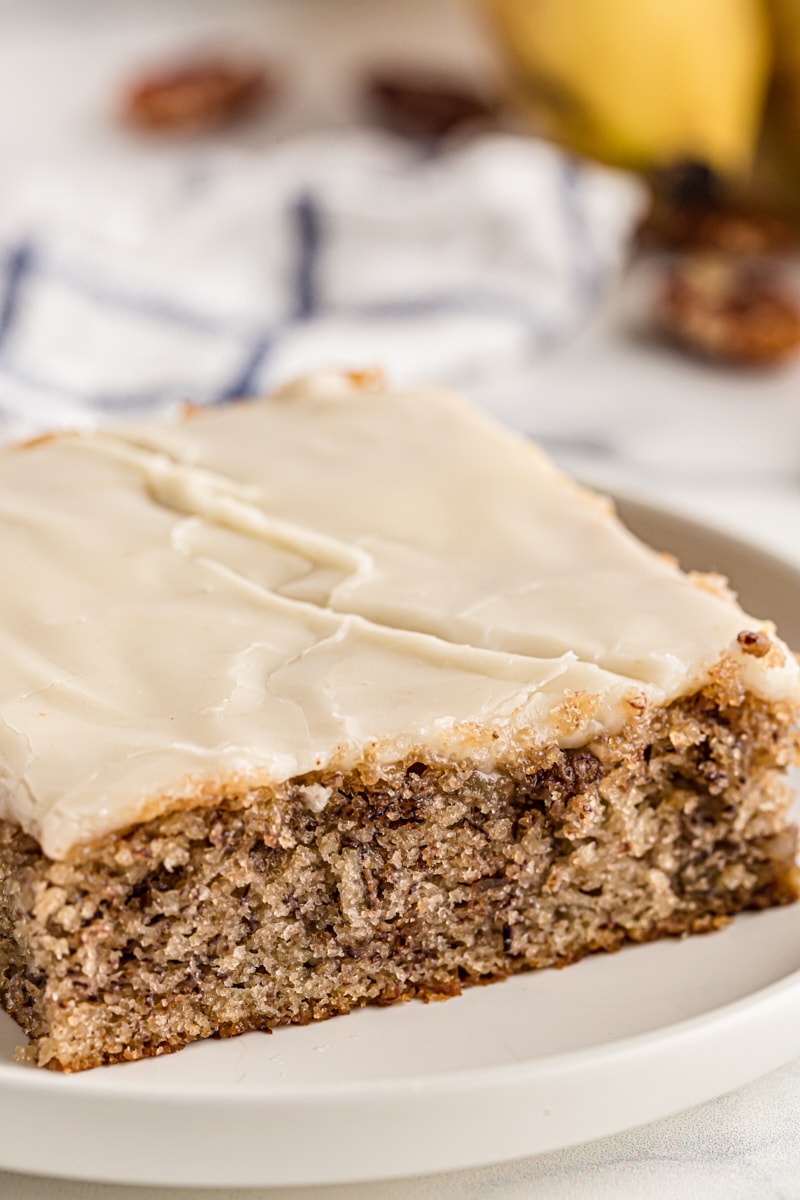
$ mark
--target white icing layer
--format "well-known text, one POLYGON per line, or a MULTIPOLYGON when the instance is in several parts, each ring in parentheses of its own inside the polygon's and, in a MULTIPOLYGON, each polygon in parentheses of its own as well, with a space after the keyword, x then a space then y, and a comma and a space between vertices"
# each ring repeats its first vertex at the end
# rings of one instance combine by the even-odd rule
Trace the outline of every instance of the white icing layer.
MULTIPOLYGON (((347 766, 369 752, 388 760, 423 746, 442 754, 468 752, 488 765, 515 738, 572 746, 622 725, 635 704, 662 703, 696 688, 725 652, 739 660, 751 691, 768 699, 799 698, 798 666, 779 641, 765 659, 744 655, 735 641, 741 629, 770 628, 744 615, 733 602, 702 588, 624 531, 606 503, 566 480, 535 447, 506 433, 447 392, 369 390, 338 374, 300 380, 270 400, 216 410, 177 425, 65 438, 0 454, 0 551, 5 568, 0 587, 0 814, 21 823, 52 856, 217 788, 269 784, 327 766, 347 766)), ((324 788, 308 786, 310 807, 325 806, 324 788)))

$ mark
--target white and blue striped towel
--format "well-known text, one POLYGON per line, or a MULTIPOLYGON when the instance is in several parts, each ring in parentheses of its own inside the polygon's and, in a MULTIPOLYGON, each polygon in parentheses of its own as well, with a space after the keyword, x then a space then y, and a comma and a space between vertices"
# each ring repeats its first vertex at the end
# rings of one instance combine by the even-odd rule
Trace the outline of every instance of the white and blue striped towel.
POLYGON ((0 428, 6 437, 168 409, 187 399, 204 404, 265 390, 291 374, 321 365, 384 365, 397 381, 444 381, 459 385, 523 363, 574 332, 617 275, 640 207, 641 191, 629 177, 574 161, 549 146, 507 135, 489 135, 431 157, 382 133, 355 133, 295 138, 260 156, 217 154, 193 160, 159 158, 148 165, 77 163, 22 171, 0 197, 0 428))

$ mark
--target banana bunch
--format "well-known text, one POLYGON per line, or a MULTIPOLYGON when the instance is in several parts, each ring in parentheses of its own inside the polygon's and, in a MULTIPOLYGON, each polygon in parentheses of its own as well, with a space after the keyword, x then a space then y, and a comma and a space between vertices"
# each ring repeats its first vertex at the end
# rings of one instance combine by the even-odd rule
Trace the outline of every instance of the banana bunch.
POLYGON ((800 3, 796 0, 765 0, 774 36, 774 60, 773 81, 770 99, 770 116, 789 133, 800 148, 800 3))
POLYGON ((688 160, 702 162, 721 176, 744 178, 752 168, 773 72, 777 84, 783 81, 784 103, 794 122, 795 145, 800 159, 800 0, 483 0, 512 60, 512 91, 543 134, 579 152, 633 169, 649 170, 688 160))
POLYGON ((774 56, 772 76, 756 163, 753 189, 756 196, 764 205, 796 220, 800 215, 800 0, 765 0, 773 36, 774 56))

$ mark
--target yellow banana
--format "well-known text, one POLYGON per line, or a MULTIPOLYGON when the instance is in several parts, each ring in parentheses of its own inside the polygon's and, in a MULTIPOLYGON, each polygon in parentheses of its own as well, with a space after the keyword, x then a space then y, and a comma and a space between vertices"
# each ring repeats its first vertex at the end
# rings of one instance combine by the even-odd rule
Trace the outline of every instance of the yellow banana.
POLYGON ((800 3, 796 0, 765 0, 771 28, 774 50, 774 74, 771 99, 775 108, 788 126, 795 126, 796 132, 800 134, 800 3))
POLYGON ((515 91, 542 133, 574 149, 617 164, 643 169, 689 158, 701 160, 722 174, 744 173, 749 167, 756 142, 770 66, 769 24, 762 0, 483 0, 512 59, 515 91))
POLYGON ((800 0, 762 0, 769 23, 773 52, 773 69, 750 193, 757 204, 795 222, 800 218, 800 0))

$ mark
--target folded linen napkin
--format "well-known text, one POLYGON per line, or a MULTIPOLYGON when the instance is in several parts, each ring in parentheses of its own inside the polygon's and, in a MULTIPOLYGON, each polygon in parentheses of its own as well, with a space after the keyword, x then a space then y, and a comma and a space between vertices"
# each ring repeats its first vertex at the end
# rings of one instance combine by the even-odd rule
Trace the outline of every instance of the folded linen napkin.
POLYGON ((383 364, 397 381, 427 380, 461 384, 525 362, 567 337, 582 323, 617 275, 643 199, 639 185, 625 175, 573 160, 554 148, 525 138, 493 133, 432 156, 385 134, 356 131, 295 138, 258 157, 237 152, 136 163, 94 161, 28 169, 4 187, 0 203, 0 432, 7 437, 168 409, 187 399, 203 405, 265 390, 291 374, 319 366, 383 364))

